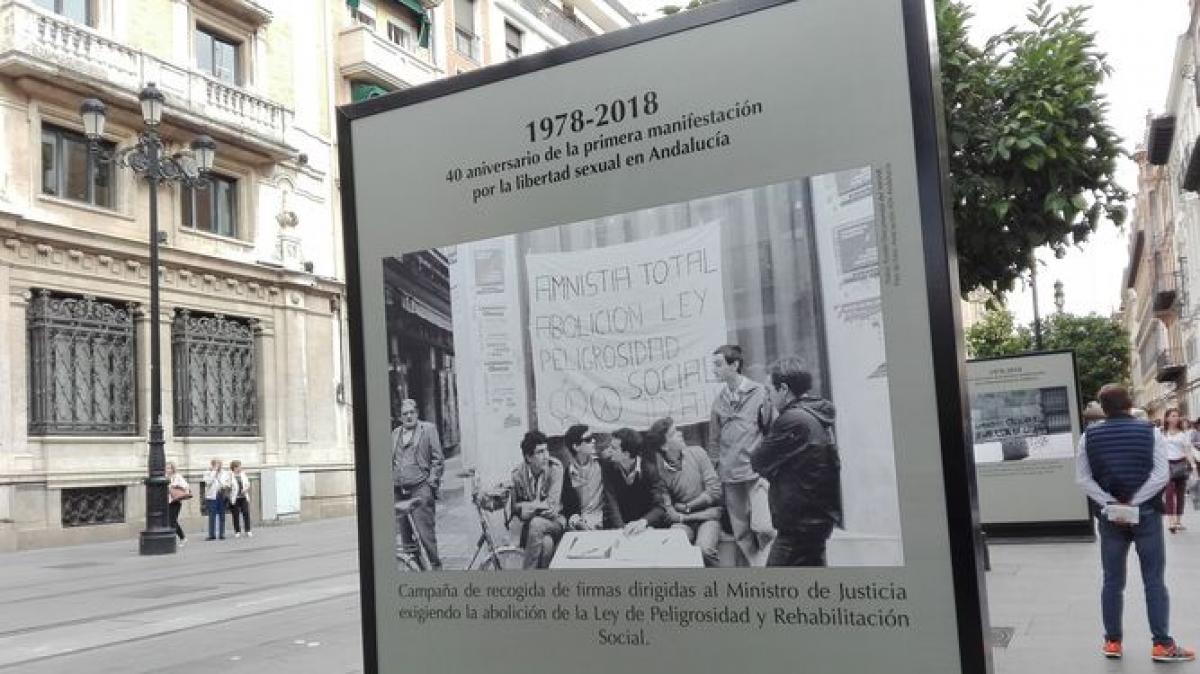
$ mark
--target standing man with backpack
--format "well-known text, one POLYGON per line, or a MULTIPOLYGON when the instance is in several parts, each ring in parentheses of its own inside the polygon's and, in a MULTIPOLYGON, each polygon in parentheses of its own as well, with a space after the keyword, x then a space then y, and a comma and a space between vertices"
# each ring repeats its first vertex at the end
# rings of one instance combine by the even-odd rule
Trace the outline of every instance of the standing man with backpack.
POLYGON ((808 394, 812 384, 812 377, 798 357, 778 359, 770 368, 771 401, 778 412, 759 450, 750 457, 753 468, 770 482, 768 498, 774 525, 778 533, 767 561, 766 566, 826 566, 826 546, 834 526, 843 526, 840 475, 840 460, 832 431, 835 411, 831 402, 808 394))
POLYGON ((1118 384, 1106 384, 1097 395, 1107 420, 1088 427, 1079 442, 1077 457, 1077 482, 1090 499, 1101 509, 1098 524, 1103 581, 1101 593, 1102 618, 1105 632, 1102 653, 1109 658, 1122 658, 1122 614, 1128 552, 1131 545, 1136 548, 1141 568, 1149 624, 1153 640, 1151 659, 1160 663, 1194 660, 1194 651, 1177 645, 1169 633, 1169 598, 1164 579, 1165 563, 1161 493, 1169 478, 1166 443, 1160 432, 1149 423, 1131 416, 1132 401, 1127 391, 1118 384))

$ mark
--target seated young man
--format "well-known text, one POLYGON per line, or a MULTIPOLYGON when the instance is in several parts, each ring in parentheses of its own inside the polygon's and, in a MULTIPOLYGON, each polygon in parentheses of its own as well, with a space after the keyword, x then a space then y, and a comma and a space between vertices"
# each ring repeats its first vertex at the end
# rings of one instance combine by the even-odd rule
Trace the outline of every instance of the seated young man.
POLYGON ((525 551, 524 568, 547 568, 552 560, 557 544, 563 533, 565 524, 561 512, 561 498, 564 476, 563 464, 549 455, 547 437, 539 431, 528 431, 521 441, 523 460, 511 473, 512 491, 512 509, 522 524, 521 541, 525 551))
POLYGON ((595 457, 597 441, 586 425, 578 424, 570 427, 564 435, 564 443, 571 457, 567 469, 569 486, 575 496, 573 508, 567 514, 568 518, 567 522, 568 528, 575 530, 591 530, 603 528, 604 510, 604 492, 601 465, 595 457))
POLYGON ((682 432, 675 426, 673 419, 668 417, 656 421, 645 435, 646 449, 655 451, 659 478, 663 486, 665 497, 665 518, 673 528, 680 528, 688 535, 688 540, 701 550, 706 567, 718 566, 718 546, 721 529, 721 484, 710 459, 703 448, 685 445, 682 432))
POLYGON ((665 523, 662 490, 653 461, 644 461, 642 455, 642 439, 640 433, 628 428, 621 428, 614 432, 609 445, 603 453, 602 473, 605 496, 604 524, 606 528, 623 528, 626 534, 632 535, 640 532, 651 526, 660 526, 665 523))

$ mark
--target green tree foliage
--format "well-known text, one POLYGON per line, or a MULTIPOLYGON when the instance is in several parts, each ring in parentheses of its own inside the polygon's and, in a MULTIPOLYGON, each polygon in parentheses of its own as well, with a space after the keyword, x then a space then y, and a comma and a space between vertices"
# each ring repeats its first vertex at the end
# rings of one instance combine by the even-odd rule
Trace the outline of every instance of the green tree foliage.
POLYGON ((1095 400, 1100 387, 1108 383, 1122 383, 1128 385, 1130 372, 1130 339, 1124 327, 1118 319, 1091 314, 1084 316, 1063 313, 1052 315, 1043 321, 1043 343, 1046 350, 1074 349, 1081 396, 1084 401, 1095 400))
MULTIPOLYGON (((1087 7, 1073 6, 1055 14, 1047 0, 1036 0, 1027 13, 1027 26, 1010 28, 977 47, 969 42, 967 29, 972 13, 963 0, 935 0, 936 16, 961 293, 983 288, 998 297, 1029 271, 1034 249, 1048 245, 1060 259, 1071 245, 1081 245, 1106 218, 1119 227, 1125 221, 1127 193, 1113 181, 1118 161, 1124 154, 1117 136, 1106 120, 1108 106, 1098 87, 1112 71, 1087 28, 1087 7)), ((717 0, 691 0, 685 5, 668 5, 659 11, 670 15, 717 0)))
POLYGON ((1033 249, 1047 245, 1061 258, 1071 245, 1083 243, 1105 218, 1120 226, 1125 218, 1126 192, 1113 181, 1118 159, 1123 155, 1117 136, 1106 121, 1108 106, 1097 88, 1111 70, 1087 28, 1086 8, 1075 6, 1054 14, 1047 0, 1037 0, 1027 14, 1027 27, 1010 29, 990 38, 982 48, 971 45, 966 37, 971 11, 960 0, 936 0, 936 11, 961 287, 963 293, 982 287, 995 294, 1012 289, 1015 281, 1028 271, 1033 249))
POLYGON ((1015 324, 1015 318, 1012 312, 1004 309, 996 309, 986 313, 982 320, 970 327, 965 333, 966 344, 969 355, 975 358, 987 358, 1017 354, 1032 350, 1032 339, 1030 331, 1022 327, 1018 328, 1015 324))
MULTIPOLYGON (((1068 313, 1056 313, 1042 320, 1043 346, 1045 350, 1074 350, 1082 400, 1094 400, 1099 388, 1108 382, 1129 383, 1130 340, 1120 320, 1093 314, 1078 316, 1068 313)), ((970 356, 978 358, 1011 355, 1033 351, 1032 326, 1016 326, 1012 312, 1002 309, 988 312, 984 319, 966 331, 966 340, 970 356)))

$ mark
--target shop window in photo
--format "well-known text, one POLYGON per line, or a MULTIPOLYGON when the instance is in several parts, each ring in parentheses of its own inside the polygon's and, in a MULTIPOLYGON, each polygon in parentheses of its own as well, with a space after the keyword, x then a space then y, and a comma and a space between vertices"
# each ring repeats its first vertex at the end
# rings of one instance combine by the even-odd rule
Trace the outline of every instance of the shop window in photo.
POLYGON ((202 314, 180 309, 175 315, 172 325, 172 355, 174 398, 174 431, 176 436, 254 436, 258 434, 257 395, 257 369, 254 327, 252 321, 215 314, 202 314))
POLYGON ((194 39, 197 69, 221 81, 235 85, 240 84, 240 44, 197 25, 194 34, 194 39))
POLYGON ((40 289, 35 291, 27 313, 29 388, 28 432, 32 436, 59 435, 135 435, 137 431, 135 340, 133 305, 101 300, 91 297, 66 296, 40 289))
POLYGON ((125 487, 119 486, 103 487, 71 488, 61 490, 61 502, 62 524, 63 528, 109 524, 125 523, 125 487))
POLYGON ((227 237, 238 237, 237 211, 238 205, 237 192, 238 180, 212 173, 207 186, 196 188, 186 186, 182 187, 182 224, 186 227, 227 237))
MULTIPOLYGON (((44 194, 107 208, 114 207, 114 179, 112 166, 98 161, 98 156, 88 151, 88 140, 81 134, 58 127, 43 124, 42 129, 41 145, 42 159, 42 190, 44 194)), ((104 151, 113 151, 114 144, 102 141, 101 146, 104 151)))

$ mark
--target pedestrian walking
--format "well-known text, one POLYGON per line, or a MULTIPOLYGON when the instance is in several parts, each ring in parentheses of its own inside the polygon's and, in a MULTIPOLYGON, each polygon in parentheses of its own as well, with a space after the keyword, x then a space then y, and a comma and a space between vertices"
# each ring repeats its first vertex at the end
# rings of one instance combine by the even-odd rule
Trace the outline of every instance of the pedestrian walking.
POLYGON ((232 520, 236 538, 241 538, 243 527, 246 537, 253 537, 250 521, 250 484, 249 477, 243 472, 240 460, 233 460, 230 465, 231 475, 231 486, 230 497, 232 520))
POLYGON ((167 462, 165 473, 169 481, 168 490, 169 514, 169 523, 174 530, 178 539, 178 544, 181 549, 186 544, 186 536, 178 521, 183 501, 193 498, 190 487, 182 475, 177 472, 176 465, 172 462, 167 462))
POLYGON ((1135 547, 1139 559, 1153 644, 1151 654, 1152 660, 1162 662, 1189 661, 1195 659, 1194 651, 1178 645, 1169 633, 1169 599, 1165 579, 1165 547, 1162 524, 1162 500, 1159 495, 1168 480, 1167 443, 1150 423, 1134 418, 1131 413, 1132 399, 1121 385, 1109 384, 1101 388, 1098 398, 1107 417, 1106 422, 1089 427, 1080 439, 1077 454, 1077 482, 1087 495, 1100 509, 1098 524, 1102 572, 1101 606, 1104 630, 1103 654, 1111 659, 1123 656, 1122 614, 1128 552, 1131 545, 1135 547))
POLYGON ((1166 442, 1169 478, 1168 485, 1164 493, 1165 507, 1168 518, 1168 529, 1172 534, 1186 529, 1182 522, 1182 516, 1185 504, 1188 479, 1193 471, 1193 463, 1191 455, 1191 435, 1184 427, 1184 420, 1178 409, 1172 408, 1165 411, 1162 434, 1166 442))
POLYGON ((204 478, 205 486, 205 497, 208 520, 208 535, 206 540, 225 539, 225 509, 231 487, 231 482, 229 472, 223 468, 223 463, 221 459, 215 458, 210 461, 210 469, 206 473, 204 478))

